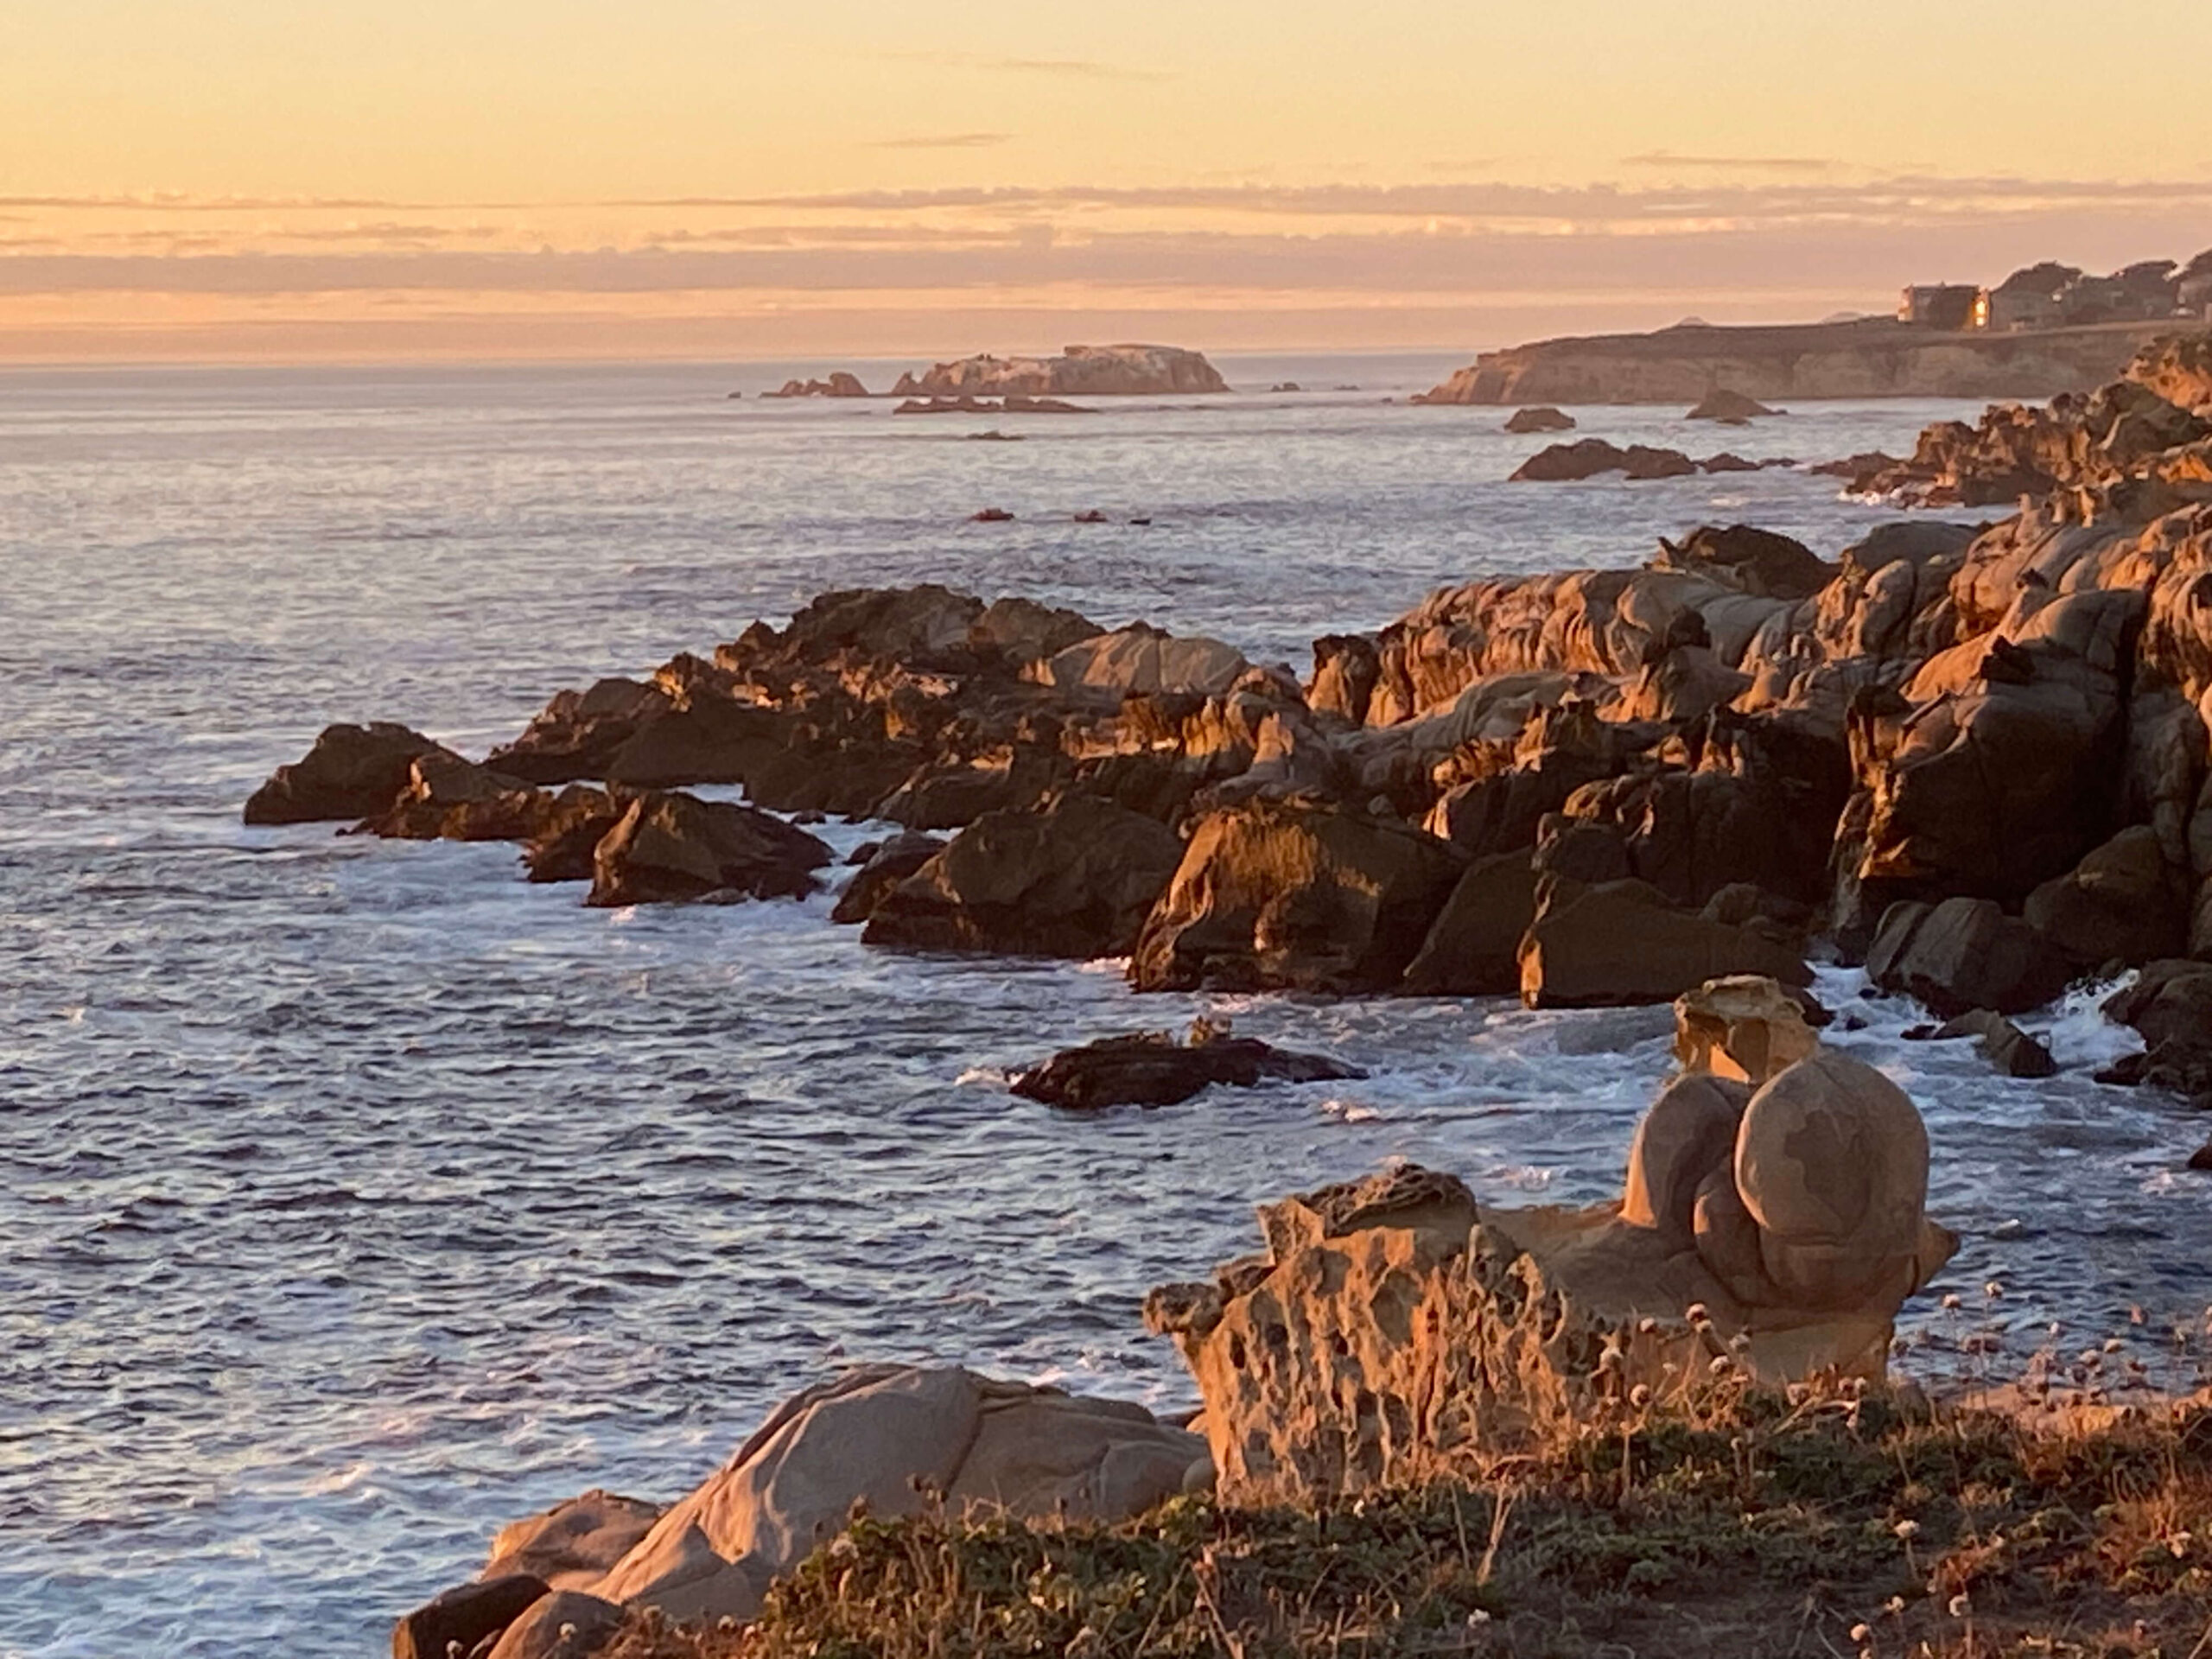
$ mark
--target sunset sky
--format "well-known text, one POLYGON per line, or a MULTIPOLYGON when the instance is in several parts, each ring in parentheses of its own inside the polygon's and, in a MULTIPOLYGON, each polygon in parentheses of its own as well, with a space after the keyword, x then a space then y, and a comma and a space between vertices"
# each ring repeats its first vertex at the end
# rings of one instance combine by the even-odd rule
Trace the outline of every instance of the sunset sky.
POLYGON ((1891 0, 1818 9, 1746 0, 1382 0, 1322 8, 1289 1, 821 0, 10 0, 0 22, 0 360, 270 357, 927 354, 1143 336, 1211 348, 1488 346, 1542 334, 1886 308, 1907 279, 1991 279, 2042 256, 2100 269, 2212 245, 2212 16, 2202 0, 1938 8, 1891 0))

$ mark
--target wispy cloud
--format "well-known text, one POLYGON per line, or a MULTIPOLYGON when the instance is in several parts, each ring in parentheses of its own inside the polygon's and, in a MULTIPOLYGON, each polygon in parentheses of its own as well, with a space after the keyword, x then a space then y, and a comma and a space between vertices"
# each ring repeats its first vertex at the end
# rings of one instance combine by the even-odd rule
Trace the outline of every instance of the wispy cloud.
POLYGON ((1001 132, 980 131, 938 135, 918 135, 865 141, 865 147, 883 149, 919 150, 974 149, 995 147, 1011 142, 1013 135, 1001 132))
POLYGON ((1831 171, 1842 164, 1832 159, 1812 157, 1763 157, 1681 155, 1662 149, 1621 157, 1620 166, 1649 168, 1680 168, 1804 174, 1831 171))

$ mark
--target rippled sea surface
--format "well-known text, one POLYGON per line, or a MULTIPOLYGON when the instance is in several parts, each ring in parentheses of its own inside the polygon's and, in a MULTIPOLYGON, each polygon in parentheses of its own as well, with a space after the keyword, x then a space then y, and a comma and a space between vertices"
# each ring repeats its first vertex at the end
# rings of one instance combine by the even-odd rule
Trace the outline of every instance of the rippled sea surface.
MULTIPOLYGON (((777 1398, 852 1358, 938 1357, 1175 1406, 1190 1397, 1171 1352, 1140 1330, 1141 1293, 1249 1248, 1252 1203, 1405 1156, 1459 1172, 1490 1200, 1592 1201, 1615 1192, 1633 1122, 1669 1068, 1663 1012, 1530 1014, 1508 1003, 1131 996, 1113 967, 884 956, 810 903, 586 912, 575 888, 524 886, 510 848, 396 843, 239 825, 245 795, 331 720, 397 718, 480 753, 563 687, 708 647, 828 588, 933 580, 1208 633, 1301 666, 1316 632, 1377 626, 1448 580, 1583 564, 1628 565, 1702 519, 1758 521, 1834 553, 1880 516, 1802 472, 1538 487, 1502 481, 1541 440, 1504 437, 1500 411, 1406 406, 1451 359, 1229 359, 1236 384, 1358 389, 1114 404, 1092 417, 893 417, 887 404, 765 404, 724 396, 823 366, 0 373, 0 1655, 374 1654, 395 1613, 477 1567, 494 1527, 593 1484, 667 1498, 696 1483, 777 1398), (1206 1012, 1367 1067, 1363 1083, 1216 1092, 1170 1110, 1068 1119, 1005 1094, 1005 1071, 1064 1045, 1206 1012)), ((2212 1224, 2180 1160, 2199 1137, 2177 1106, 2090 1082, 2094 1063, 2128 1046, 2083 998, 2045 1020, 2067 1071, 2037 1085, 1995 1080, 1967 1050, 1898 1041, 1915 1014, 1834 972, 1821 988, 1866 1022, 1838 1038, 1891 1071, 1928 1112, 1936 1150, 1934 1209, 1968 1241, 1946 1281, 1971 1306, 1917 1315, 1930 1334, 1984 1317, 1984 1280, 2008 1286, 1993 1316, 2022 1352, 2056 1319, 2088 1336, 2201 1311, 2212 1224)), ((1813 460, 1909 442, 1956 404, 1817 404, 1745 432, 1687 425, 1669 410, 1579 410, 1587 434, 1813 460)))

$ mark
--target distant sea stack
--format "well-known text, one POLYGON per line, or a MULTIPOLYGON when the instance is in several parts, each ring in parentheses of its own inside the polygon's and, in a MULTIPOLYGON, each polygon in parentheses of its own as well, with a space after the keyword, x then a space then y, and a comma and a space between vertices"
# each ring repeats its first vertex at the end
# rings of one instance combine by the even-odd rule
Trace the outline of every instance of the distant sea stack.
POLYGON ((920 375, 902 374, 892 394, 905 397, 957 397, 962 395, 1094 396, 1223 393, 1230 390, 1225 380, 1201 353, 1171 346, 1126 344, 1103 346, 1069 346, 1057 357, 999 357, 985 353, 936 365, 920 375))
POLYGON ((1547 404, 1696 404, 1722 388, 1757 399, 1897 397, 2040 399, 2090 389, 2117 376, 2140 346, 2173 327, 2172 322, 2139 322, 2012 333, 1958 333, 1917 327, 1885 318, 1812 325, 1728 327, 1688 323, 1650 334, 1558 339, 1489 353, 1414 401, 1430 404, 1498 405, 1547 404))

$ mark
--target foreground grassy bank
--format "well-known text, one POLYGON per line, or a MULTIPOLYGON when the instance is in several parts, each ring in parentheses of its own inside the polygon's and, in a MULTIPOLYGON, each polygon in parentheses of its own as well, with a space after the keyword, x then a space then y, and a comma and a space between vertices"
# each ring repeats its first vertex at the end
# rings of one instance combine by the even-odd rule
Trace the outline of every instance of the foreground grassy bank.
POLYGON ((683 1630, 636 1619, 607 1651, 611 1659, 936 1659, 940 1656, 1425 1655, 1570 1656, 2084 1655, 2202 1659, 2212 1653, 2212 1410, 2197 1406, 2089 1414, 1903 1411, 1886 1400, 1748 1398, 1684 1418, 1624 1420, 1425 1486, 1313 1511, 1242 1511, 1192 1497, 1114 1528, 959 1522, 940 1515, 888 1523, 862 1519, 772 1592, 760 1621, 746 1630, 683 1630))

